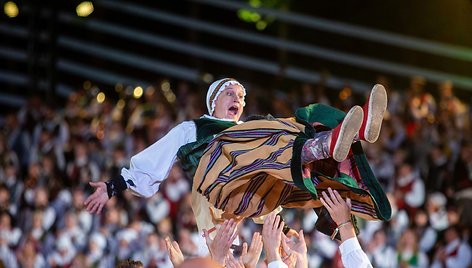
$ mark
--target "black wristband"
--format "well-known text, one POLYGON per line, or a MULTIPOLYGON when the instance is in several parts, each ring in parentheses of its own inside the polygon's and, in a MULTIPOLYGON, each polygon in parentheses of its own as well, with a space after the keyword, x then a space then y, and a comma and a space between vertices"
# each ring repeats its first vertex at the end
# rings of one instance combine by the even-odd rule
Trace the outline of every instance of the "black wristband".
POLYGON ((106 182, 107 190, 108 197, 110 198, 127 189, 127 185, 123 177, 124 176, 119 175, 119 176, 113 178, 106 182))

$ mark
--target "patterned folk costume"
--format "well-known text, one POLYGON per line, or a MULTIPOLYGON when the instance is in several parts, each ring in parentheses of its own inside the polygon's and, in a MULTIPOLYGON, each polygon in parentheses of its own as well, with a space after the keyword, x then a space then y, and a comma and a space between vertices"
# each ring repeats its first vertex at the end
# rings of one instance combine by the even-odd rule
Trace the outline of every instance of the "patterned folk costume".
POLYGON ((305 142, 314 136, 317 131, 333 129, 344 119, 345 113, 332 107, 320 104, 314 104, 297 110, 294 118, 278 119, 269 116, 261 119, 251 120, 241 124, 221 124, 216 121, 196 119, 198 141, 182 147, 178 154, 184 169, 194 175, 192 194, 193 194, 194 209, 200 229, 209 227, 220 219, 248 217, 255 218, 265 215, 280 207, 291 208, 314 208, 318 215, 317 229, 330 236, 336 226, 317 197, 329 187, 338 191, 342 197, 352 199, 352 214, 368 220, 389 220, 391 216, 391 207, 384 192, 371 170, 359 141, 353 143, 348 156, 354 170, 354 177, 338 172, 338 163, 331 158, 310 163, 311 178, 302 178, 301 149, 305 142), (312 128, 314 122, 320 123, 322 127, 312 128))

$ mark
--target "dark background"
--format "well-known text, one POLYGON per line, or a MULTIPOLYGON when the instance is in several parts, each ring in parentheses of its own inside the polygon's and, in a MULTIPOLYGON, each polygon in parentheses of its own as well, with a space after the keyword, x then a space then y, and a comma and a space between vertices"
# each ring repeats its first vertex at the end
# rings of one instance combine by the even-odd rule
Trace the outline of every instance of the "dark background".
MULTIPOLYGON (((116 84, 133 87, 157 84, 167 78, 173 87, 177 81, 187 81, 196 89, 205 89, 210 80, 228 76, 234 77, 261 90, 272 88, 291 90, 306 82, 317 84, 324 80, 329 90, 338 90, 345 86, 351 86, 358 91, 367 90, 381 74, 389 78, 391 87, 400 90, 406 89, 412 76, 421 75, 427 79, 427 89, 434 94, 439 82, 448 79, 453 81, 458 95, 469 102, 472 88, 472 0, 356 1, 302 1, 286 0, 210 1, 206 0, 180 1, 161 0, 157 1, 93 1, 94 11, 89 17, 79 18, 74 10, 80 1, 30 1, 15 1, 19 8, 19 16, 10 19, 3 12, 0 16, 0 100, 3 111, 20 106, 29 96, 40 95, 45 99, 59 103, 73 91, 82 89, 86 80, 113 98, 116 84), (253 9, 267 25, 264 29, 257 29, 256 22, 243 21, 240 15, 242 9, 251 10, 251 6, 259 6, 253 9), (265 15, 264 11, 283 12, 289 19, 265 15), (332 30, 304 23, 321 23, 327 28, 334 27, 339 30, 332 30), (398 40, 403 44, 395 44, 387 38, 398 40), (231 8, 227 6, 232 4, 241 5, 231 8), (409 45, 404 42, 410 42, 421 46, 409 45), (302 19, 302 23, 295 23, 296 19, 302 19), (359 34, 351 29, 359 29, 359 34)), ((7 1, 0 1, 2 8, 7 1)))

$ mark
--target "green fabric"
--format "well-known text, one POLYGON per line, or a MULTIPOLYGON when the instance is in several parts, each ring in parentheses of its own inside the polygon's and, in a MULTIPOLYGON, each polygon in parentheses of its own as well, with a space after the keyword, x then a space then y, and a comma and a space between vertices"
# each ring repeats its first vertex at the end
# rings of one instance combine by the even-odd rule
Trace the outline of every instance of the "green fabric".
POLYGON ((309 123, 318 122, 331 129, 335 128, 345 117, 346 113, 338 109, 324 104, 316 103, 317 104, 312 104, 302 108, 297 109, 295 113, 295 117, 299 120, 305 121, 309 123))
POLYGON ((195 142, 187 144, 183 146, 178 150, 177 155, 180 161, 180 165, 184 172, 185 172, 192 178, 193 178, 197 169, 200 160, 208 144, 214 136, 208 136, 207 138, 198 140, 195 142))
POLYGON ((344 173, 340 173, 340 176, 333 179, 347 186, 354 188, 359 188, 359 187, 355 179, 344 173))
MULTIPOLYGON (((418 253, 415 253, 408 261, 407 259, 407 264, 409 264, 409 266, 413 266, 414 267, 418 266, 419 259, 418 257, 418 253)), ((401 263, 406 261, 403 259, 401 252, 397 257, 398 264, 402 264, 401 263)))
POLYGON ((302 175, 302 174, 301 151, 305 143, 310 137, 305 134, 306 133, 300 132, 298 137, 295 139, 292 152, 292 158, 290 166, 291 170, 292 179, 295 185, 299 188, 307 191, 311 193, 313 197, 317 198, 317 192, 313 191, 309 191, 311 190, 305 186, 302 175))
MULTIPOLYGON (((372 171, 364 153, 360 142, 355 142, 351 148, 353 150, 355 162, 358 167, 363 182, 367 187, 376 205, 375 207, 378 215, 381 220, 389 220, 391 217, 391 206, 381 186, 372 171)), ((333 107, 323 104, 318 103, 309 105, 305 107, 297 109, 295 115, 297 121, 309 125, 315 122, 320 123, 329 128, 332 129, 341 123, 346 114, 342 111, 333 107)), ((313 128, 307 128, 304 134, 299 136, 295 141, 291 166, 292 179, 299 188, 307 190, 316 196, 318 192, 312 192, 303 182, 301 175, 301 150, 306 140, 314 136, 313 128)), ((340 182, 349 187, 353 192, 369 194, 367 191, 361 190, 354 179, 342 173, 341 177, 331 178, 340 182)))
POLYGON ((228 128, 236 125, 237 123, 233 121, 229 121, 213 119, 209 118, 201 118, 193 120, 195 122, 197 131, 197 139, 196 137, 197 143, 200 139, 204 139, 210 136, 213 136, 219 133, 228 128))
MULTIPOLYGON (((391 217, 391 206, 380 184, 374 175, 368 163, 360 142, 356 142, 351 147, 353 151, 355 161, 360 173, 362 181, 369 191, 369 192, 359 188, 359 187, 354 178, 348 176, 342 173, 341 177, 332 178, 328 176, 323 176, 330 179, 338 181, 344 184, 354 193, 371 196, 373 200, 377 214, 380 220, 388 221, 391 217)), ((318 199, 317 191, 306 185, 306 183, 302 176, 301 152, 303 145, 309 137, 304 133, 300 133, 299 137, 296 138, 294 143, 292 156, 291 169, 292 178, 296 186, 311 193, 313 198, 318 199)))
POLYGON ((390 219, 392 213, 391 206, 380 184, 373 173, 371 169, 361 145, 361 142, 355 142, 351 147, 354 154, 354 158, 357 166, 359 170, 363 183, 367 186, 373 199, 376 204, 376 208, 378 215, 380 219, 386 221, 390 219))
POLYGON ((305 187, 311 194, 314 199, 318 199, 317 191, 315 186, 311 178, 303 178, 303 183, 305 187))
POLYGON ((177 156, 180 160, 180 165, 185 172, 192 178, 193 178, 198 167, 199 162, 207 146, 214 136, 215 135, 230 127, 236 125, 236 122, 219 120, 206 118, 202 118, 194 120, 196 127, 197 135, 196 141, 182 146, 178 149, 177 156))

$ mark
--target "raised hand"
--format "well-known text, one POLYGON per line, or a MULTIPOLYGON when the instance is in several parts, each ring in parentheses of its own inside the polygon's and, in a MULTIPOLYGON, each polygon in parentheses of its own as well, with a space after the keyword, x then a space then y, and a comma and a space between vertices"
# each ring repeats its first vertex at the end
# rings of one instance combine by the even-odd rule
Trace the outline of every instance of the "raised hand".
POLYGON ((292 253, 293 254, 287 255, 285 255, 282 259, 282 261, 286 264, 288 268, 296 268, 297 260, 297 259, 296 255, 292 253))
POLYGON ((343 242, 348 239, 356 236, 354 228, 351 221, 351 200, 348 198, 345 202, 337 191, 330 188, 328 188, 329 195, 324 191, 320 200, 324 206, 325 206, 334 222, 338 225, 334 234, 333 233, 333 238, 338 230, 341 237, 341 241, 343 242))
POLYGON ((282 232, 284 224, 281 220, 279 215, 275 215, 272 211, 272 213, 268 214, 265 220, 263 225, 262 236, 267 257, 269 263, 276 260, 282 260, 280 255, 279 250, 281 243, 282 236, 282 232))
POLYGON ((240 259, 242 260, 242 262, 246 268, 255 268, 259 260, 262 250, 263 247, 262 238, 261 234, 259 232, 255 232, 253 235, 251 244, 248 251, 248 247, 247 243, 243 243, 243 247, 240 259))
POLYGON ((95 192, 91 195, 85 200, 84 205, 86 209, 88 212, 93 213, 100 214, 107 201, 109 200, 106 184, 103 182, 90 182, 89 185, 95 188, 95 192))
POLYGON ((165 240, 167 250, 171 261, 174 266, 175 267, 179 265, 184 262, 184 257, 179 245, 176 241, 173 241, 171 242, 169 237, 166 237, 165 240))
POLYGON ((285 236, 283 236, 282 245, 282 246, 284 250, 288 256, 295 256, 296 262, 296 266, 294 267, 300 268, 304 268, 308 267, 307 250, 306 241, 305 243, 303 231, 302 229, 298 234, 299 239, 296 242, 285 236))
POLYGON ((237 235, 236 230, 237 226, 237 222, 232 219, 228 220, 224 220, 226 221, 220 226, 214 239, 210 239, 208 230, 203 230, 207 245, 209 249, 212 259, 219 263, 219 264, 224 265, 225 263, 225 259, 229 252, 231 246, 237 235))
POLYGON ((235 258, 232 254, 228 254, 228 256, 226 260, 226 267, 229 268, 246 268, 248 267, 244 265, 242 260, 240 257, 239 259, 235 258))
POLYGON ((338 225, 351 220, 351 203, 350 199, 344 200, 337 191, 330 188, 328 188, 329 196, 325 191, 321 192, 323 197, 320 197, 320 200, 324 206, 325 206, 333 220, 338 224, 338 225))

